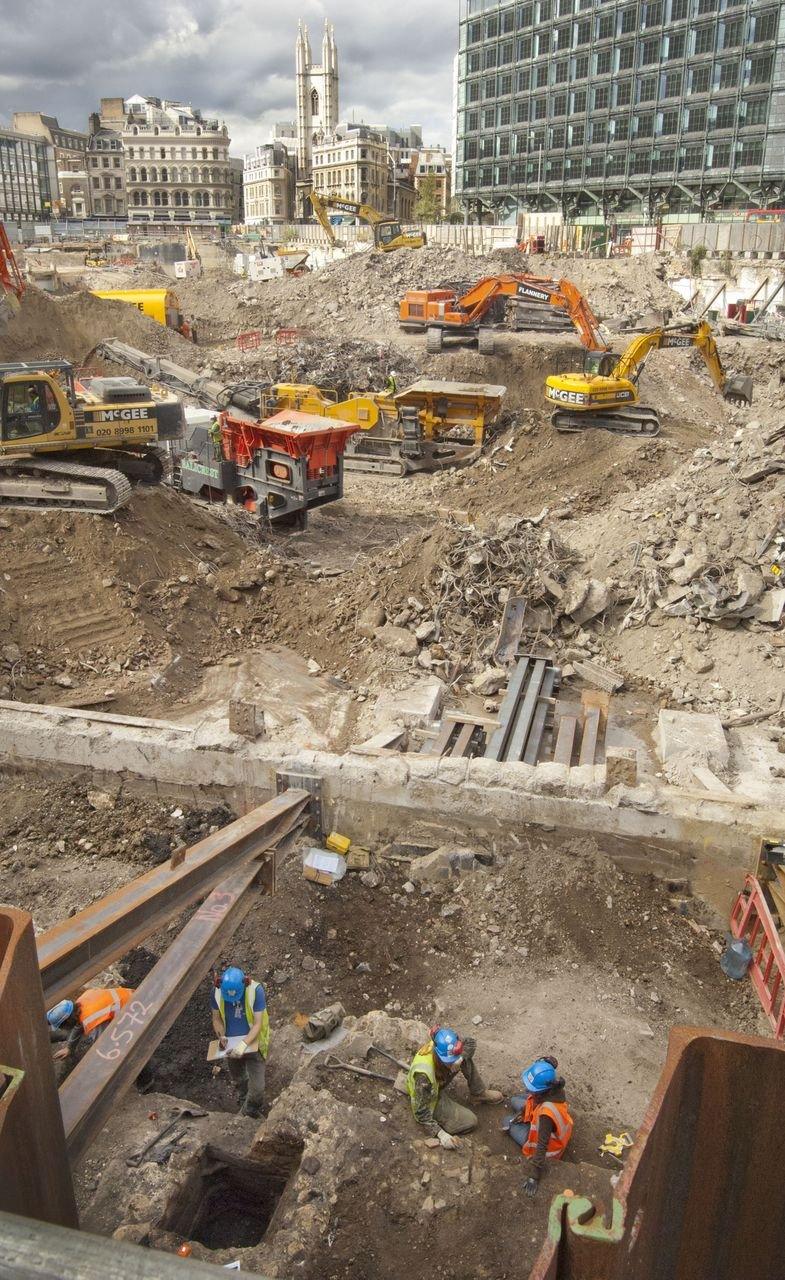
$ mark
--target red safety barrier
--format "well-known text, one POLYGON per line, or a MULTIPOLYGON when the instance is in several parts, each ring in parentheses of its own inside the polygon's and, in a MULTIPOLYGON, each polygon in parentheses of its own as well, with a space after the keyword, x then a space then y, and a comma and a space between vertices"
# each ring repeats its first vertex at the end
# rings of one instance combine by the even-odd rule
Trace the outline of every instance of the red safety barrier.
POLYGON ((282 344, 291 344, 297 342, 300 336, 300 331, 296 328, 279 328, 275 333, 275 341, 282 344))
POLYGON ((246 351, 260 347, 261 337, 261 332, 257 330, 243 332, 237 335, 236 341, 236 345, 239 350, 246 351))
POLYGON ((730 928, 734 937, 746 941, 752 950, 753 956, 749 971, 752 982, 772 1026, 776 1040, 785 1038, 785 950, 760 883, 755 876, 748 874, 745 880, 745 888, 738 896, 731 911, 730 928))

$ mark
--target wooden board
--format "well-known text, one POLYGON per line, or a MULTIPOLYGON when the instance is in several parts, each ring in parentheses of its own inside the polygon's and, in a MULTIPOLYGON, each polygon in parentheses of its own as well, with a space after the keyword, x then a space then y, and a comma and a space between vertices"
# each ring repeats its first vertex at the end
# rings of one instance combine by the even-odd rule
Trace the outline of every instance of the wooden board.
POLYGON ((584 721, 579 760, 579 766, 594 765, 600 723, 601 710, 595 706, 587 709, 584 721))
POLYGON ((560 764, 571 766, 577 730, 578 718, 576 714, 565 714, 560 717, 554 755, 554 762, 560 764))
POLYGON ((426 740, 420 748, 420 753, 442 756, 445 752, 449 742, 455 729, 455 724, 448 721, 444 721, 435 739, 426 740))
POLYGON ((476 729, 476 726, 472 723, 467 723, 462 726, 450 753, 452 757, 463 757, 467 752, 476 729))

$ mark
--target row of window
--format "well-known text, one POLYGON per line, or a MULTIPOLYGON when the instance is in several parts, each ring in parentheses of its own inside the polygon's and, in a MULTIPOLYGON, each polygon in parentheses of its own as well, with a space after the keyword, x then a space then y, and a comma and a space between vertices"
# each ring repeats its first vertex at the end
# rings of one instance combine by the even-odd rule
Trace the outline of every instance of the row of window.
MULTIPOLYGON (((588 45, 594 42, 628 36, 640 38, 641 24, 636 8, 611 12, 502 42, 468 53, 465 58, 463 75, 472 75, 521 61, 532 56, 544 56, 553 51, 564 52, 588 45)), ((778 10, 772 9, 749 17, 733 17, 717 22, 703 23, 691 29, 683 28, 668 35, 666 57, 680 57, 687 53, 701 53, 772 41, 776 38, 778 23, 778 10)), ((662 24, 663 0, 656 0, 655 4, 644 5, 643 31, 662 24), (646 21, 646 12, 655 14, 654 21, 646 21)), ((641 39, 639 44, 661 47, 659 35, 641 39)))
POLYGON ((129 146, 127 150, 128 159, 178 159, 182 160, 189 159, 218 160, 221 156, 220 148, 196 148, 155 146, 145 147, 139 147, 129 146))
POLYGON ((624 150, 584 157, 550 159, 534 157, 524 161, 465 168, 461 190, 470 190, 478 187, 502 187, 530 183, 538 185, 560 181, 580 182, 600 178, 710 170, 714 171, 735 168, 760 166, 763 161, 763 144, 757 140, 740 144, 714 143, 707 147, 701 144, 679 148, 664 148, 635 152, 624 150))
POLYGON ((99 157, 93 155, 90 160, 90 166, 95 169, 101 167, 105 169, 110 167, 117 168, 121 167, 121 157, 116 155, 112 157, 106 156, 99 157))
POLYGON ((669 111, 594 120, 587 123, 555 124, 543 129, 465 139, 463 145, 463 161, 472 161, 524 154, 544 146, 555 149, 648 138, 739 128, 754 122, 740 114, 735 103, 723 104, 714 119, 704 106, 683 111, 669 111))
MULTIPOLYGON (((101 176, 92 176, 92 189, 101 189, 101 176)), ((110 189, 112 182, 112 178, 107 175, 103 175, 103 187, 106 189, 110 189)), ((122 179, 119 177, 114 177, 114 188, 118 190, 122 188, 122 179)))
MULTIPOLYGON (((469 47, 485 42, 498 40, 515 32, 593 10, 595 0, 533 0, 496 15, 471 21, 464 26, 462 32, 462 47, 469 47)), ((633 4, 622 8, 617 15, 613 10, 599 16, 597 22, 602 24, 603 38, 615 31, 617 19, 623 31, 632 31, 662 23, 671 23, 723 12, 740 5, 741 0, 648 0, 640 6, 633 4)), ((584 20, 592 23, 591 17, 584 20)))
MULTIPOLYGON (((539 97, 525 98, 513 104, 501 104, 476 112, 467 112, 464 117, 464 129, 467 136, 481 131, 487 136, 489 132, 522 124, 584 114, 588 111, 618 110, 633 105, 633 81, 619 81, 613 84, 598 85, 592 89, 581 89, 539 97)), ((769 97, 752 97, 739 100, 735 95, 730 98, 718 101, 699 103, 689 109, 689 118, 698 119, 702 111, 704 120, 719 128, 727 128, 737 121, 746 125, 766 125, 769 113, 769 97)), ((634 103, 638 107, 657 100, 657 92, 646 92, 646 86, 639 82, 634 103)), ((683 89, 672 86, 659 94, 660 101, 673 97, 680 98, 683 89)), ((662 110, 668 118, 681 115, 680 106, 666 107, 663 102, 662 110)))
POLYGON ((228 170, 186 168, 150 167, 143 166, 138 169, 132 166, 127 172, 128 183, 155 183, 159 182, 166 183, 188 182, 195 183, 228 183, 230 179, 228 170))
MULTIPOLYGON (((515 75, 509 74, 468 82, 463 87, 463 105, 477 105, 481 102, 582 80, 613 72, 617 74, 629 69, 620 55, 622 50, 607 50, 608 66, 604 54, 580 55, 572 59, 556 60, 522 68, 515 75)), ((712 88, 731 88, 737 85, 766 84, 770 83, 773 67, 773 53, 751 55, 740 62, 736 59, 687 68, 695 86, 691 91, 702 92, 712 88)), ((674 77, 668 84, 676 85, 686 69, 681 66, 659 74, 674 77)), ((641 76, 641 83, 654 84, 654 96, 657 96, 657 85, 665 82, 653 74, 641 76)), ((651 63, 662 62, 660 58, 652 58, 651 63)))
POLYGON ((149 193, 145 190, 132 192, 132 206, 142 208, 150 206, 159 207, 187 207, 191 204, 198 208, 221 207, 231 208, 232 198, 230 193, 199 191, 191 194, 187 191, 176 191, 172 193, 165 191, 156 191, 149 193))

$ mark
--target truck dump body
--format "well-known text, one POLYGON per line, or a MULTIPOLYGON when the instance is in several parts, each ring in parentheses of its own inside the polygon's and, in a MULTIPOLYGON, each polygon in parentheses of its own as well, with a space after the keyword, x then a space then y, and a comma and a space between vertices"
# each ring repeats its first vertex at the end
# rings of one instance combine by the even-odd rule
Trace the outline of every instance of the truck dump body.
POLYGON ((530 1280, 762 1280, 785 1275, 785 1219, 779 1202, 782 1162, 781 1114, 785 1085, 785 1046, 778 1042, 709 1029, 675 1028, 671 1033, 667 1062, 612 1199, 608 1196, 608 1214, 585 1197, 566 1193, 552 1201, 548 1239, 530 1275, 530 1280))

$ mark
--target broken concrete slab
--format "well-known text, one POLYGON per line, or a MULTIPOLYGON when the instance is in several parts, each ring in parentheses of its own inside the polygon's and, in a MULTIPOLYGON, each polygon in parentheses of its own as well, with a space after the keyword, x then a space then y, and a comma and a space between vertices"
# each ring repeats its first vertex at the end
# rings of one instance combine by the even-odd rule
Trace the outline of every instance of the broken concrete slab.
POLYGON ((720 717, 712 713, 703 713, 666 709, 660 709, 656 737, 658 752, 664 764, 674 763, 680 759, 689 759, 697 763, 703 762, 709 769, 723 771, 729 764, 729 748, 720 717))
POLYGON ((383 693, 378 699, 374 709, 374 714, 377 721, 387 725, 395 724, 409 728, 426 726, 433 723, 440 713, 446 690, 444 683, 436 677, 428 677, 417 681, 401 690, 383 693))

